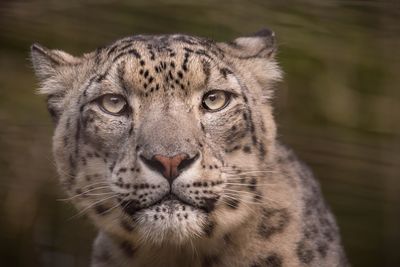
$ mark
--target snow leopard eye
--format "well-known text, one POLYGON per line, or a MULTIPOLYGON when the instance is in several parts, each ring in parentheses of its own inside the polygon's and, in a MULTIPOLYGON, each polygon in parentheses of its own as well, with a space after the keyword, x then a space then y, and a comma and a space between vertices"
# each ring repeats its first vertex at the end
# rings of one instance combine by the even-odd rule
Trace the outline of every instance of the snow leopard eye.
POLYGON ((121 95, 115 94, 105 94, 98 99, 98 103, 101 109, 106 112, 113 115, 121 115, 127 110, 128 106, 126 99, 121 95))
POLYGON ((213 112, 221 110, 226 107, 229 103, 231 99, 231 94, 225 91, 219 90, 213 90, 209 92, 208 92, 203 96, 202 103, 203 108, 204 108, 209 111, 213 112))

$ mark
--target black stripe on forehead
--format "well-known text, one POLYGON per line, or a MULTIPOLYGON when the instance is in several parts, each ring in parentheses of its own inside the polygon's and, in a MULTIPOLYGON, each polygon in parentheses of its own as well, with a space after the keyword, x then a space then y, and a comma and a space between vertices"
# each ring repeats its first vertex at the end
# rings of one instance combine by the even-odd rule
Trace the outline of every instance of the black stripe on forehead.
POLYGON ((247 94, 250 93, 248 88, 247 87, 234 73, 229 73, 235 77, 240 87, 240 88, 244 102, 245 102, 246 110, 243 114, 243 118, 246 122, 247 125, 251 132, 252 136, 252 141, 254 145, 257 143, 257 138, 253 119, 252 112, 248 103, 248 99, 247 94))
POLYGON ((209 61, 204 59, 202 60, 201 61, 202 65, 202 69, 205 76, 205 79, 204 84, 207 85, 208 85, 211 73, 211 65, 209 61))
POLYGON ((122 47, 126 46, 127 45, 131 45, 136 41, 134 37, 134 36, 130 37, 127 37, 123 39, 118 40, 115 42, 107 46, 106 49, 108 49, 107 56, 111 56, 112 53, 117 50, 118 51, 120 51, 122 47))
POLYGON ((114 44, 109 50, 107 53, 107 57, 108 57, 117 49, 120 44, 114 44))
POLYGON ((125 82, 124 75, 125 77, 125 69, 126 63, 127 62, 123 61, 122 62, 121 61, 117 67, 117 71, 118 81, 120 87, 128 96, 130 93, 130 91, 129 91, 125 82))
POLYGON ((123 56, 130 54, 137 58, 137 59, 141 59, 141 54, 134 48, 130 48, 132 49, 122 51, 115 56, 112 60, 113 63, 117 61, 117 60, 123 56))
POLYGON ((189 36, 184 35, 181 35, 173 37, 173 41, 182 43, 190 45, 199 45, 198 40, 196 40, 196 38, 189 36))
MULTIPOLYGON (((111 69, 115 66, 115 59, 118 59, 124 55, 133 54, 135 58, 139 59, 141 58, 140 54, 135 50, 137 49, 131 49, 127 51, 124 51, 116 56, 111 64, 108 64, 108 65, 104 72, 97 73, 91 77, 87 85, 83 91, 83 98, 86 98, 87 94, 87 92, 93 84, 94 82, 99 83, 100 83, 107 78, 109 74, 111 69)), ((129 93, 125 84, 123 81, 123 78, 125 74, 125 65, 126 63, 124 59, 122 62, 116 63, 117 64, 117 70, 118 80, 121 86, 125 93, 129 93)), ((78 104, 82 102, 81 96, 78 101, 78 104)))

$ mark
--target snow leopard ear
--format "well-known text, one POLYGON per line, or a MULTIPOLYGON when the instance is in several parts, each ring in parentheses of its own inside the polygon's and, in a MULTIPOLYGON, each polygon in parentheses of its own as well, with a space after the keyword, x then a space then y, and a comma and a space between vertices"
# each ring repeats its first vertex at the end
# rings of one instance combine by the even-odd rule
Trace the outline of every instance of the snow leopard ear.
POLYGON ((270 58, 274 56, 277 48, 276 44, 275 33, 268 29, 263 29, 252 34, 247 36, 239 37, 230 42, 224 43, 220 43, 231 55, 237 57, 241 59, 262 58, 270 58))
POLYGON ((57 50, 51 50, 40 45, 35 42, 31 47, 31 59, 35 72, 36 76, 42 81, 55 76, 57 74, 61 67, 70 65, 76 63, 78 63, 79 59, 63 51, 57 50))
POLYGON ((34 43, 31 47, 31 59, 35 73, 39 80, 40 84, 39 93, 47 95, 47 101, 49 113, 52 117, 54 122, 57 122, 63 110, 64 97, 72 85, 77 69, 75 66, 80 63, 80 59, 60 50, 51 50, 34 43))
POLYGON ((268 29, 263 29, 251 35, 237 38, 230 42, 222 43, 217 44, 226 54, 232 58, 232 62, 240 69, 253 77, 247 80, 249 84, 255 82, 260 85, 262 89, 263 99, 267 101, 272 98, 273 92, 272 88, 274 83, 281 80, 282 73, 275 59, 275 56, 277 49, 276 41, 274 32, 268 29))

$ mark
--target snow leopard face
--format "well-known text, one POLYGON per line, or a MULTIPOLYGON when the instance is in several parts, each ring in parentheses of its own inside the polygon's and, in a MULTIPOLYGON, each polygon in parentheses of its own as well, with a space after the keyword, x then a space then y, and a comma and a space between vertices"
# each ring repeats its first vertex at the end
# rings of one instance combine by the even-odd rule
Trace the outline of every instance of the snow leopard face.
POLYGON ((263 201, 264 195, 258 188, 260 181, 260 171, 268 168, 265 163, 274 150, 275 128, 268 99, 271 93, 271 84, 280 78, 280 72, 273 58, 275 49, 273 34, 268 31, 262 31, 253 36, 239 38, 229 43, 217 43, 205 39, 183 35, 139 36, 128 37, 81 57, 74 57, 62 51, 46 49, 38 45, 32 45, 32 58, 36 73, 41 82, 40 92, 48 96, 48 107, 56 125, 53 146, 58 170, 64 187, 79 210, 79 214, 87 213, 101 229, 126 237, 156 244, 169 243, 180 244, 198 239, 220 235, 239 225, 252 210, 247 206, 263 201))

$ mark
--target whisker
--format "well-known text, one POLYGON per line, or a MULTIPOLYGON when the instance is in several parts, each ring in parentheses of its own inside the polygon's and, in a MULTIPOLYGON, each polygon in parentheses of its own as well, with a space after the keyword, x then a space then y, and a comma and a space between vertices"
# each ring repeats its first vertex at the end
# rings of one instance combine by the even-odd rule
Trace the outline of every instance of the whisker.
POLYGON ((86 194, 89 192, 91 192, 97 190, 106 189, 110 187, 108 186, 102 186, 104 187, 99 187, 90 189, 83 192, 75 195, 68 198, 65 198, 57 199, 57 201, 69 201, 86 194))
POLYGON ((276 171, 267 171, 259 170, 256 170, 252 171, 239 171, 241 172, 236 171, 228 172, 224 172, 225 174, 232 175, 242 175, 253 174, 257 174, 274 173, 279 173, 276 171))
POLYGON ((258 183, 254 184, 244 183, 234 183, 226 182, 223 184, 230 185, 245 186, 252 186, 256 187, 258 186, 262 186, 277 185, 277 183, 258 183))
POLYGON ((241 191, 230 189, 225 188, 224 191, 226 191, 235 193, 247 195, 254 196, 259 196, 263 197, 264 196, 258 193, 249 192, 245 191, 241 191))
POLYGON ((90 187, 96 185, 100 185, 104 184, 109 185, 110 183, 106 181, 100 181, 102 182, 98 182, 87 185, 81 188, 85 188, 90 187))
MULTIPOLYGON (((262 198, 259 200, 255 201, 254 198, 255 195, 240 195, 244 197, 240 200, 242 200, 249 204, 253 205, 257 205, 264 206, 264 205, 269 203, 273 203, 285 208, 289 206, 291 205, 289 204, 291 203, 287 202, 278 201, 274 199, 268 198, 264 196, 258 195, 262 198), (282 205, 283 204, 285 205, 282 205)), ((224 195, 227 195, 232 196, 232 193, 228 192, 225 192, 224 195)), ((238 195, 235 194, 236 198, 238 195)))
MULTIPOLYGON (((229 195, 224 195, 223 197, 236 201, 237 201, 241 200, 237 198, 237 195, 236 197, 229 195)), ((255 212, 255 210, 251 207, 246 204, 250 204, 248 203, 242 202, 243 205, 252 212, 255 212)), ((222 198, 222 200, 221 198, 222 202, 229 205, 229 203, 222 198)))
MULTIPOLYGON (((260 197, 260 198, 271 202, 277 204, 281 204, 277 200, 269 198, 263 195, 258 193, 254 193, 243 191, 232 190, 228 190, 228 192, 224 192, 224 194, 237 195, 246 197, 253 198, 256 196, 260 197)), ((255 204, 259 202, 254 202, 255 204)), ((264 203, 266 203, 265 201, 264 203)))
POLYGON ((110 212, 119 206, 121 205, 119 203, 114 206, 108 209, 107 210, 100 213, 102 215, 110 212))
POLYGON ((269 170, 268 167, 272 168, 275 166, 271 165, 269 166, 267 166, 267 168, 259 169, 260 168, 235 168, 223 167, 219 168, 223 170, 234 171, 265 171, 263 170, 267 171, 270 171, 270 168, 269 170))
MULTIPOLYGON (((266 202, 257 202, 253 200, 253 197, 244 195, 242 198, 238 198, 236 197, 238 196, 234 197, 228 193, 228 194, 223 195, 229 197, 230 197, 241 202, 251 205, 265 205, 265 203, 268 203, 266 202)), ((247 204, 246 207, 250 208, 247 204)))
MULTIPOLYGON (((123 217, 119 215, 111 221, 113 223, 114 222, 121 217, 123 217)), ((129 206, 129 200, 122 208, 123 211, 127 206, 128 204, 129 206)), ((128 197, 122 197, 121 201, 124 201, 128 199, 128 197)), ((120 205, 120 203, 117 204, 120 205)))
POLYGON ((70 218, 68 219, 70 220, 74 219, 82 215, 87 211, 93 207, 94 206, 100 203, 110 199, 113 198, 114 198, 118 195, 117 194, 113 194, 115 195, 110 196, 95 202, 81 210, 76 214, 74 215, 70 218))

